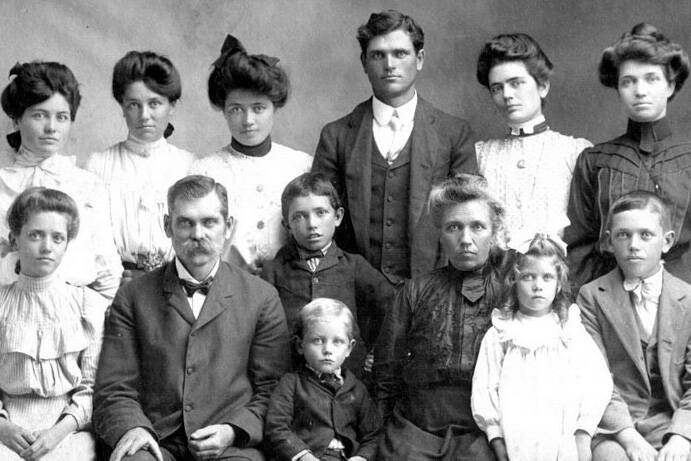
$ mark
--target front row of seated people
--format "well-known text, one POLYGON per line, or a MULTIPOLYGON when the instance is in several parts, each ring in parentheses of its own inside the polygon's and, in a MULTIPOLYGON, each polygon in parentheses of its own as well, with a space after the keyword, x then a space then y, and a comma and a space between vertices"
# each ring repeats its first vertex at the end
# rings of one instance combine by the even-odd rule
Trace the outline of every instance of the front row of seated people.
POLYGON ((614 255, 618 268, 581 288, 576 305, 571 304, 565 250, 557 236, 537 235, 526 247, 507 251, 501 248, 504 208, 488 194, 483 178, 468 176, 446 180, 431 192, 429 208, 450 264, 404 283, 382 322, 371 306, 358 304, 356 290, 374 289, 357 278, 371 268, 336 247, 331 240, 343 213, 331 184, 318 174, 305 174, 287 186, 283 204, 294 240, 285 250, 294 252, 292 263, 277 261, 274 278, 280 281, 286 263, 299 281, 306 272, 315 275, 312 286, 278 287, 290 304, 290 287, 304 289, 305 307, 290 307, 294 360, 288 358, 291 342, 279 294, 265 282, 219 259, 231 227, 225 187, 205 176, 188 176, 170 187, 165 225, 177 257, 172 262, 121 286, 104 321, 106 300, 88 288, 69 285, 57 269, 79 229, 78 205, 65 193, 40 187, 28 189, 17 197, 9 212, 10 243, 18 254, 19 280, 0 289, 0 390, 0 452, 3 460, 95 459, 94 440, 88 431, 93 412, 93 430, 111 452, 110 460, 262 459, 311 460, 435 459, 568 460, 686 459, 690 452, 688 349, 691 332, 690 286, 666 272, 660 258, 674 243, 668 203, 650 192, 632 192, 617 199, 609 212, 603 246, 614 255), (364 357, 345 362, 363 336, 357 333, 362 325, 380 332, 374 351, 374 385, 361 382, 368 365, 364 357), (351 274, 341 280, 329 276, 326 292, 316 285, 322 263, 351 274), (344 297, 355 304, 351 308, 324 295, 344 297))

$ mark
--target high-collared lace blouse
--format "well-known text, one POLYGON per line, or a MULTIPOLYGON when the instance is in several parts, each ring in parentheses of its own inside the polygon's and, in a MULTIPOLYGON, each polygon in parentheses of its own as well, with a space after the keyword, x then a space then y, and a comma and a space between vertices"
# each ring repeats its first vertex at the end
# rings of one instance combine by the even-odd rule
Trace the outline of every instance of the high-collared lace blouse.
POLYGON ((238 256, 231 253, 238 253, 251 270, 256 270, 267 260, 273 259, 278 250, 286 243, 286 232, 282 225, 281 202, 281 195, 286 185, 294 178, 310 170, 313 158, 307 154, 273 142, 270 150, 265 156, 251 156, 238 152, 229 145, 218 151, 200 158, 192 165, 191 173, 209 175, 228 188, 229 213, 235 220, 235 226, 229 247, 224 259, 233 260, 238 256))
POLYGON ((45 277, 38 278, 28 277, 21 274, 15 283, 0 288, 0 387, 2 407, 0 414, 18 423, 24 420, 40 421, 41 416, 54 422, 59 414, 68 414, 74 417, 80 430, 91 420, 93 387, 100 349, 103 323, 107 301, 91 289, 67 284, 56 272, 45 277), (27 411, 43 411, 40 415, 23 416, 27 411))
POLYGON ((150 270, 172 259, 173 252, 170 240, 165 234, 163 220, 167 210, 167 191, 176 181, 186 176, 194 158, 194 154, 169 144, 164 138, 152 143, 143 143, 130 137, 126 141, 115 144, 103 152, 90 154, 85 164, 85 168, 99 176, 106 183, 110 212, 110 222, 112 226, 116 247, 123 261, 132 263, 145 270, 150 270))
POLYGON ((479 171, 487 180, 490 193, 507 207, 505 223, 510 239, 523 241, 540 232, 562 236, 563 228, 569 224, 566 211, 568 203, 570 185, 577 157, 586 148, 593 145, 585 139, 563 135, 548 128, 542 132, 527 136, 513 136, 501 139, 494 139, 476 143, 476 149, 479 171))

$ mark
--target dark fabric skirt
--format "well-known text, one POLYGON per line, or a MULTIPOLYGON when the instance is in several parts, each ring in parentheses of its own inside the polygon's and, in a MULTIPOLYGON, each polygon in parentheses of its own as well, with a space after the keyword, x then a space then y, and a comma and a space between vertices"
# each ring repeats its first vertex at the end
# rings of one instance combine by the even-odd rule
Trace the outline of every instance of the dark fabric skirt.
POLYGON ((398 461, 402 460, 413 461, 444 460, 453 461, 494 461, 495 457, 484 435, 480 430, 468 433, 457 433, 452 426, 447 431, 444 438, 423 430, 412 423, 402 416, 396 407, 392 416, 384 429, 384 433, 379 443, 377 461, 398 461))

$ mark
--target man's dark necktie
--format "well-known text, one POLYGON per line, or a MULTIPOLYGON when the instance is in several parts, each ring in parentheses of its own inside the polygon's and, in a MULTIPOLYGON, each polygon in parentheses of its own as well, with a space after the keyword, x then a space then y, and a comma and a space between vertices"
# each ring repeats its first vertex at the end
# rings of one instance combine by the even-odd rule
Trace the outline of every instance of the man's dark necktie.
POLYGON ((212 278, 207 278, 206 280, 200 283, 196 283, 188 280, 179 279, 180 283, 185 291, 188 297, 192 297, 198 290, 202 295, 207 295, 213 280, 212 278))

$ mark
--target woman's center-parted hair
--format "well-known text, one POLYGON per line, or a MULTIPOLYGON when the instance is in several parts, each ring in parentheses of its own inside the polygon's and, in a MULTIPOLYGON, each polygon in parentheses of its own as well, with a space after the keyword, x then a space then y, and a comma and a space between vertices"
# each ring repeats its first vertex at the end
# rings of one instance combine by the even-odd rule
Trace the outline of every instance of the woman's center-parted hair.
POLYGON ((112 83, 112 93, 117 102, 122 104, 124 96, 130 84, 140 81, 144 83, 148 89, 162 96, 166 97, 171 104, 175 104, 181 96, 181 80, 177 69, 168 58, 150 51, 133 51, 129 52, 116 63, 113 70, 112 83))
POLYGON ((58 190, 41 187, 32 187, 25 190, 15 198, 8 211, 6 220, 12 236, 18 236, 21 232, 22 228, 34 214, 45 212, 55 212, 65 215, 67 219, 67 236, 68 240, 72 240, 77 236, 79 229, 80 221, 78 208, 75 201, 67 194, 58 190))
POLYGON ((483 176, 464 173, 460 173, 451 178, 447 179, 433 186, 428 199, 428 207, 434 226, 440 230, 445 213, 451 208, 459 204, 477 200, 485 203, 490 213, 494 242, 494 246, 504 247, 507 240, 505 225, 505 209, 502 203, 491 196, 487 189, 487 181, 483 176))

